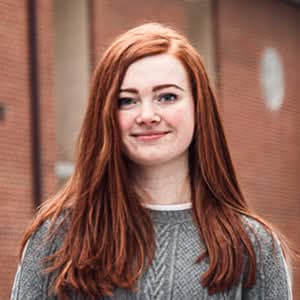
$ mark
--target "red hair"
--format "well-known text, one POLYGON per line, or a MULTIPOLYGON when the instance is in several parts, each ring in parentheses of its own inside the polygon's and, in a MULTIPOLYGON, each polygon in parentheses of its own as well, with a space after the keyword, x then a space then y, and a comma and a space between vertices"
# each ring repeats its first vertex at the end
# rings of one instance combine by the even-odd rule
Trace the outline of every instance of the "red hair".
MULTIPOLYGON (((44 203, 31 226, 27 230, 22 243, 21 252, 30 237, 46 219, 51 219, 53 225, 57 222, 58 216, 63 215, 62 221, 68 224, 61 247, 48 258, 48 272, 59 272, 54 281, 54 291, 60 299, 67 295, 66 290, 71 287, 80 293, 95 299, 100 296, 111 295, 115 287, 134 290, 137 279, 152 261, 155 249, 154 231, 151 219, 128 175, 129 164, 122 151, 120 132, 117 121, 117 102, 119 90, 127 68, 135 61, 147 56, 168 53, 181 60, 188 74, 195 103, 195 130, 193 140, 189 149, 189 172, 190 176, 193 217, 201 238, 207 247, 206 253, 199 253, 198 263, 207 255, 210 262, 208 270, 199 279, 204 287, 208 288, 210 293, 222 292, 238 282, 243 271, 243 255, 248 256, 244 286, 249 287, 255 283, 256 259, 253 246, 240 215, 250 216, 262 223, 269 232, 270 228, 250 211, 241 192, 234 170, 217 107, 215 97, 201 58, 197 52, 182 35, 166 26, 151 23, 140 26, 128 31, 116 39, 104 54, 97 66, 93 76, 88 105, 78 142, 75 171, 63 190, 44 203)), ((53 239, 57 231, 52 226, 51 235, 53 239)))

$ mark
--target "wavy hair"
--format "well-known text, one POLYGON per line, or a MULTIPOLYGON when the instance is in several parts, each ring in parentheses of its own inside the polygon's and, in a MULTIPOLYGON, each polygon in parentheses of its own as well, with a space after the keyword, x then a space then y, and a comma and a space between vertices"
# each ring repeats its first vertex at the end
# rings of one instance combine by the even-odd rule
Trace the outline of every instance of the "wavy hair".
POLYGON ((66 221, 67 226, 60 248, 47 258, 47 271, 57 274, 53 282, 53 292, 61 299, 67 298, 67 292, 70 287, 92 299, 103 296, 111 296, 115 287, 125 288, 134 291, 137 279, 151 263, 155 250, 155 244, 153 224, 147 210, 141 205, 142 201, 128 174, 129 163, 122 151, 120 132, 117 121, 117 100, 121 84, 127 69, 132 63, 144 57, 165 53, 169 53, 181 61, 189 77, 195 105, 195 130, 192 142, 189 148, 189 172, 191 184, 192 212, 200 236, 206 246, 207 252, 199 253, 198 264, 208 255, 210 261, 208 270, 199 278, 199 283, 208 288, 210 294, 221 292, 238 282, 244 269, 244 254, 248 257, 246 266, 247 274, 243 283, 246 288, 255 284, 256 260, 254 249, 242 219, 242 215, 250 216, 263 224, 270 233, 270 227, 251 212, 241 192, 234 170, 217 107, 216 100, 201 57, 184 36, 167 26, 155 23, 149 23, 134 28, 119 36, 104 53, 95 70, 92 80, 88 104, 77 145, 75 171, 62 190, 43 204, 33 222, 25 234, 22 242, 21 253, 27 241, 45 220, 50 219, 52 224, 49 236, 55 237, 61 224, 66 221))

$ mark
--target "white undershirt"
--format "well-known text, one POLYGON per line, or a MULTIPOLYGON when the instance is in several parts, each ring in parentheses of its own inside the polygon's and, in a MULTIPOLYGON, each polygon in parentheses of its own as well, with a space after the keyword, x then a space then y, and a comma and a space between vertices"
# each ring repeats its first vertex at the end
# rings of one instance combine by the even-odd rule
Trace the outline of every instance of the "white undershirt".
POLYGON ((144 203, 143 205, 147 208, 154 210, 167 211, 175 211, 189 209, 192 207, 192 203, 190 202, 186 202, 188 203, 174 204, 154 204, 144 203))

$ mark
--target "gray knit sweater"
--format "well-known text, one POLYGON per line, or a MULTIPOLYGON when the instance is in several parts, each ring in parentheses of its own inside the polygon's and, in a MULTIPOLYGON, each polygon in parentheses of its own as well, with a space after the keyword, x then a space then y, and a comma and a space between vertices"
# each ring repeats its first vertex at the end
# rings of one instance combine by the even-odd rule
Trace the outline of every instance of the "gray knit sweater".
MULTIPOLYGON (((204 245, 199 238, 196 228, 192 220, 191 209, 176 211, 158 211, 150 210, 156 234, 156 254, 150 267, 138 283, 138 293, 132 293, 122 289, 116 289, 113 298, 106 297, 105 299, 140 299, 151 300, 186 299, 236 300, 240 299, 251 300, 284 300, 291 299, 290 286, 286 267, 279 244, 276 242, 274 256, 272 246, 272 239, 258 222, 248 218, 244 218, 254 229, 261 243, 261 255, 259 255, 258 245, 251 233, 249 231, 257 256, 257 280, 255 286, 250 289, 243 288, 241 282, 237 285, 222 293, 209 296, 206 288, 201 285, 199 278, 208 267, 208 258, 198 264, 194 263, 204 245)), ((22 263, 19 265, 12 292, 11 300, 58 299, 54 296, 46 296, 49 283, 49 277, 41 272, 42 268, 41 259, 57 250, 60 243, 59 239, 53 241, 51 245, 40 247, 49 227, 49 222, 45 222, 29 241, 23 255, 22 263)), ((70 299, 83 300, 88 299, 78 295, 73 291, 70 299)))

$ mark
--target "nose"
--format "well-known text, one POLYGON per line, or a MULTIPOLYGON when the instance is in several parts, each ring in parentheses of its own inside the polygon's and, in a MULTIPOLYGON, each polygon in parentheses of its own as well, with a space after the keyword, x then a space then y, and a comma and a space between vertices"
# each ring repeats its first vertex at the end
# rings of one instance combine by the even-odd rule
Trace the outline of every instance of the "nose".
POLYGON ((146 101, 142 103, 141 102, 140 110, 136 120, 137 123, 140 124, 144 123, 145 124, 149 124, 156 123, 160 121, 160 117, 154 106, 155 105, 151 102, 146 101))

